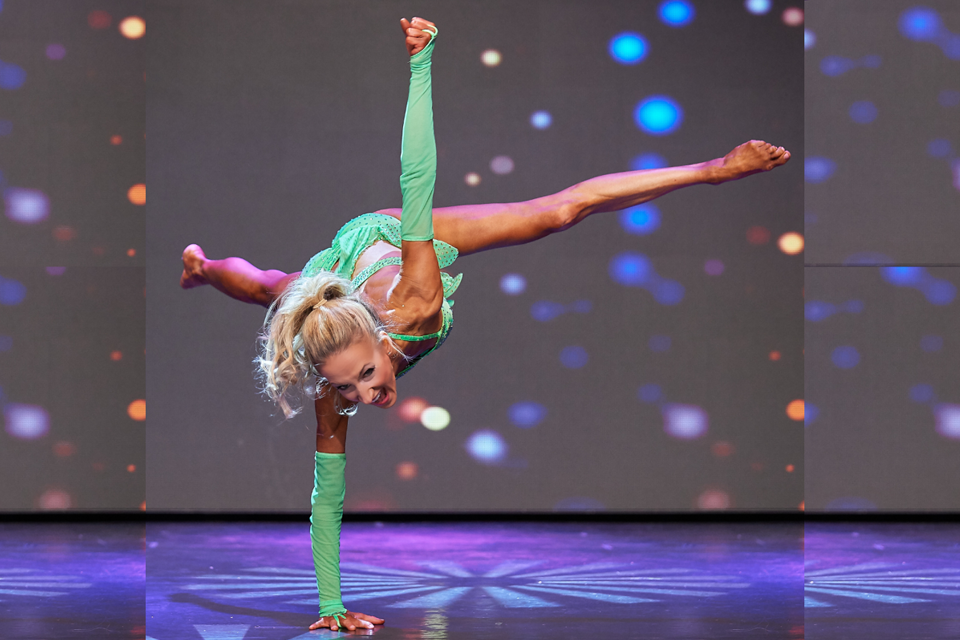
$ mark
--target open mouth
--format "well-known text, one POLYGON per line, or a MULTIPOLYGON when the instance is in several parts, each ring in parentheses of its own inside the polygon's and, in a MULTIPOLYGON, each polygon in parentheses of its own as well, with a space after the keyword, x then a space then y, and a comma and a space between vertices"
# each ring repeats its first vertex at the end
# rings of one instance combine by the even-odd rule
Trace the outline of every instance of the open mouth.
POLYGON ((372 403, 378 406, 382 406, 385 405, 388 399, 388 395, 382 391, 373 399, 372 403))

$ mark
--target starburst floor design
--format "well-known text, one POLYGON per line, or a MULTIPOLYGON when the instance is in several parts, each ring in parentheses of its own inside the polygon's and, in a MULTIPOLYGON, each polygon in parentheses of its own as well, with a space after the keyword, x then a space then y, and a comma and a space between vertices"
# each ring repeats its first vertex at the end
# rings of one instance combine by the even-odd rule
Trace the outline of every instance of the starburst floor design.
POLYGON ((93 584, 78 582, 77 576, 47 574, 24 568, 0 569, 0 600, 11 600, 8 596, 49 597, 54 597, 66 595, 77 589, 89 588, 93 584))
POLYGON ((874 562, 805 572, 805 607, 832 607, 837 605, 819 599, 823 595, 858 599, 884 604, 904 604, 929 602, 945 597, 960 597, 960 568, 920 569, 906 569, 900 564, 874 562), (806 594, 817 594, 816 599, 806 594))
MULTIPOLYGON (((751 586, 735 576, 708 575, 687 568, 637 569, 621 563, 598 562, 579 566, 530 572, 540 561, 504 562, 483 573, 475 573, 453 561, 418 562, 426 571, 413 571, 346 562, 341 564, 343 600, 350 603, 378 599, 395 600, 385 606, 394 608, 427 609, 449 606, 476 588, 481 590, 502 606, 512 608, 560 607, 556 597, 581 598, 621 604, 654 603, 672 597, 713 597, 751 586)), ((313 571, 272 567, 258 567, 239 574, 216 574, 197 576, 197 582, 184 586, 187 591, 207 593, 226 600, 272 598, 282 598, 285 604, 316 605, 316 586, 313 571), (296 596, 314 596, 308 600, 296 596)))

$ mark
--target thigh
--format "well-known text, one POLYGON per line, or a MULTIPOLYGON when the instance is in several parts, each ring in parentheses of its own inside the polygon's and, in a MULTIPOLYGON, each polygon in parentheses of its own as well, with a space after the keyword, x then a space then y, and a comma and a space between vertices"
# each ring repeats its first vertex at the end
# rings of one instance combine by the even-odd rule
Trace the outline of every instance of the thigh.
MULTIPOLYGON (((513 203, 498 203, 435 208, 433 214, 435 238, 454 246, 461 256, 496 248, 529 243, 561 229, 563 219, 561 210, 566 200, 561 193, 523 202, 513 203)), ((387 209, 376 212, 400 218, 401 209, 387 209)))

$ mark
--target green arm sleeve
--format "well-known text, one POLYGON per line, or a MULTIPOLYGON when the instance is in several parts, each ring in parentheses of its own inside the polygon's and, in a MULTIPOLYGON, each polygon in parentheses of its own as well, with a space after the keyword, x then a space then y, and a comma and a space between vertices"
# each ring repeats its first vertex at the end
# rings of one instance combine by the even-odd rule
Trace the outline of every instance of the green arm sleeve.
POLYGON ((411 76, 408 100, 404 119, 401 154, 401 175, 400 182, 402 195, 401 240, 424 241, 434 239, 432 206, 436 174, 437 160, 433 123, 431 77, 431 57, 436 37, 432 37, 426 47, 410 59, 411 76))
POLYGON ((316 452, 315 487, 312 495, 311 530, 311 543, 319 596, 319 616, 337 616, 338 622, 346 610, 341 601, 339 564, 340 544, 340 531, 345 491, 345 454, 335 454, 316 452))

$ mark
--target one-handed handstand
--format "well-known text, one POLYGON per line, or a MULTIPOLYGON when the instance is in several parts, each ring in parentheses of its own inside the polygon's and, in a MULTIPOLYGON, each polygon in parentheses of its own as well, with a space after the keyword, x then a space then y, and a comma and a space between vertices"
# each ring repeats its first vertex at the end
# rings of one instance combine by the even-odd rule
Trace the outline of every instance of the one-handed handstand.
POLYGON ((611 174, 589 179, 555 194, 524 202, 432 208, 437 159, 433 131, 430 64, 437 28, 425 19, 401 20, 411 61, 411 81, 403 132, 401 160, 402 209, 387 209, 357 217, 340 229, 331 247, 313 257, 301 272, 262 271, 240 258, 208 260, 197 244, 183 250, 182 288, 208 284, 236 299, 269 307, 261 338, 260 367, 265 391, 289 417, 296 413, 288 397, 296 389, 311 389, 317 418, 315 489, 312 498, 311 535, 322 617, 309 628, 354 629, 384 623, 380 618, 346 610, 341 601, 339 574, 339 537, 344 491, 345 446, 348 418, 360 403, 389 408, 397 401, 396 380, 445 340, 453 324, 449 298, 461 281, 443 272, 458 256, 527 243, 570 228, 591 214, 621 210, 656 198, 676 189, 697 184, 718 184, 775 168, 789 160, 790 152, 758 140, 742 144, 723 157, 695 165, 611 174))

